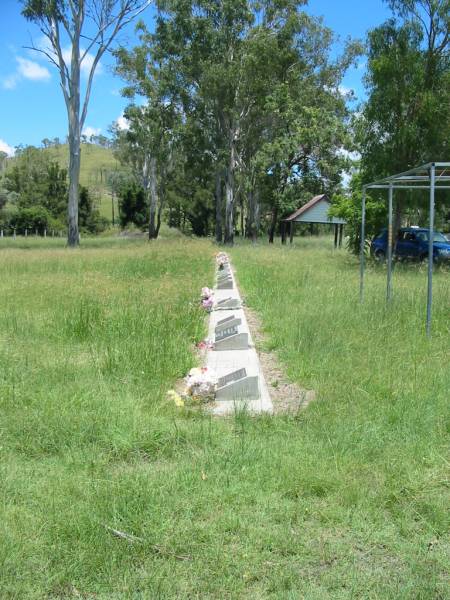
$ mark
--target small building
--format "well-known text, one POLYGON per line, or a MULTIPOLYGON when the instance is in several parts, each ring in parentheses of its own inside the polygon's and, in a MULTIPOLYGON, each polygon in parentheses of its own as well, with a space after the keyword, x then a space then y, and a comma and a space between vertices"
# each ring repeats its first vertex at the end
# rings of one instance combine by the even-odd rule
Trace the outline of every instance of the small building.
POLYGON ((321 224, 334 225, 335 237, 334 241, 335 247, 342 245, 343 229, 346 222, 344 219, 337 217, 330 217, 328 213, 331 207, 331 202, 329 198, 325 193, 314 197, 308 202, 282 221, 281 226, 282 243, 286 243, 286 236, 289 228, 290 244, 293 240, 294 230, 296 223, 316 223, 321 224))

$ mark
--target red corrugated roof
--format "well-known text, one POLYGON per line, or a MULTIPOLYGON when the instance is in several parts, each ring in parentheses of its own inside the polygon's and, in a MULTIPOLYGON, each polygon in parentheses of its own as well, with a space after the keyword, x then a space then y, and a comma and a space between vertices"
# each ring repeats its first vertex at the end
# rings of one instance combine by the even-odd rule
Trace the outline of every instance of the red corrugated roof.
POLYGON ((304 205, 298 209, 283 221, 292 221, 302 214, 307 211, 316 204, 323 199, 329 200, 327 194, 322 194, 314 197, 308 202, 304 205))

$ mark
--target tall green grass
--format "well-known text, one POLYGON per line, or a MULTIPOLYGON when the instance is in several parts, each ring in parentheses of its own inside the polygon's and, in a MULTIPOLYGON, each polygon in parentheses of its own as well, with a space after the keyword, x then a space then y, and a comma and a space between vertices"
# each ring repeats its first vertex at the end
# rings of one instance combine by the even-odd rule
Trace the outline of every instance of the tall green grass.
POLYGON ((231 252, 247 302, 261 313, 271 349, 279 353, 293 379, 317 390, 318 400, 297 416, 248 418, 244 413, 225 421, 197 413, 179 412, 165 401, 165 390, 195 362, 190 345, 205 334, 204 317, 196 306, 200 286, 212 282, 212 246, 205 241, 102 240, 86 241, 81 250, 67 251, 59 242, 27 241, 26 248, 0 250, 2 309, 0 320, 1 481, 0 548, 0 597, 7 599, 72 599, 237 598, 256 599, 445 598, 448 572, 447 505, 448 379, 448 274, 441 272, 436 276, 434 336, 430 342, 423 337, 424 275, 413 268, 397 269, 394 306, 387 312, 383 302, 383 272, 369 272, 367 303, 361 307, 357 301, 357 264, 343 252, 333 252, 328 242, 301 244, 300 248, 237 247, 231 252), (118 538, 108 527, 139 537, 134 541, 118 538))

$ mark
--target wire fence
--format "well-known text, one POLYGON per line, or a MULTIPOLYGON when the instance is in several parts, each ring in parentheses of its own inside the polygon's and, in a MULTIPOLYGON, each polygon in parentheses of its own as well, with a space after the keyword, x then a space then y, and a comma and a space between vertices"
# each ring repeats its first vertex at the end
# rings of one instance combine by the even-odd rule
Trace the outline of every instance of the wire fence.
POLYGON ((14 228, 6 228, 4 229, 0 229, 0 240, 5 238, 9 238, 16 239, 17 237, 26 238, 31 237, 38 238, 36 237, 47 238, 59 238, 67 236, 67 231, 63 230, 53 229, 41 229, 37 228, 33 229, 29 228, 18 229, 14 228))

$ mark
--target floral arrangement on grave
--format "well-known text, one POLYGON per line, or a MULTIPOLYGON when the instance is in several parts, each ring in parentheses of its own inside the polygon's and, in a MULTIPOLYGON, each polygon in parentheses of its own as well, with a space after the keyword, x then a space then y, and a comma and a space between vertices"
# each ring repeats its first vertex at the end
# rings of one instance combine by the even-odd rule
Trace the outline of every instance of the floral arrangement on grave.
POLYGON ((213 292, 210 288, 206 287, 203 287, 201 291, 201 304, 204 309, 209 313, 212 309, 214 302, 214 296, 213 292))
POLYGON ((202 367, 198 368, 192 368, 184 379, 185 383, 185 390, 180 394, 173 390, 169 390, 168 397, 173 400, 178 407, 182 407, 188 404, 193 404, 206 403, 214 400, 218 380, 213 370, 207 367, 202 367))
POLYGON ((214 348, 214 342, 207 338, 205 338, 205 339, 197 343, 196 346, 197 349, 202 351, 212 349, 214 348))
POLYGON ((221 252, 217 254, 216 255, 216 263, 218 267, 219 270, 222 270, 225 264, 227 264, 229 261, 228 257, 226 253, 221 252))

